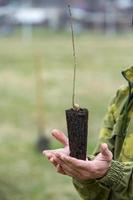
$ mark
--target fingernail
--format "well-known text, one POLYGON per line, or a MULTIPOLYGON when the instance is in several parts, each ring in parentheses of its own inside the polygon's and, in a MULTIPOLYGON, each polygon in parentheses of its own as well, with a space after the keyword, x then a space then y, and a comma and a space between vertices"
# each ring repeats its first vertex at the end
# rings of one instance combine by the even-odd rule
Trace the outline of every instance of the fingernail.
POLYGON ((52 159, 51 157, 50 160, 53 164, 54 160, 53 157, 52 159))
POLYGON ((52 132, 52 134, 57 133, 59 131, 57 129, 53 129, 52 132))
POLYGON ((61 155, 61 159, 64 160, 65 160, 65 156, 63 155, 61 155))

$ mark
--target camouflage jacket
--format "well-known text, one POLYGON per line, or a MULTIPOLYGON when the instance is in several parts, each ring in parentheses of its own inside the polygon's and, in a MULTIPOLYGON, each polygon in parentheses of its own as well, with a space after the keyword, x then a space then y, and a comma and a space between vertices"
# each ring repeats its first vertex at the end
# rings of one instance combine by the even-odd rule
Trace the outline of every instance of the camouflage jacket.
MULTIPOLYGON (((100 143, 106 142, 113 154, 113 160, 110 168, 106 176, 105 176, 99 180, 89 180, 78 182, 77 180, 73 180, 74 185, 77 190, 82 198, 82 199, 87 200, 133 200, 133 114, 132 116, 133 110, 133 67, 132 67, 122 72, 123 75, 128 82, 128 86, 122 86, 117 92, 111 103, 108 108, 108 111, 104 119, 104 123, 102 128, 100 132, 100 143)), ((95 153, 96 154, 99 152, 99 147, 95 153)))

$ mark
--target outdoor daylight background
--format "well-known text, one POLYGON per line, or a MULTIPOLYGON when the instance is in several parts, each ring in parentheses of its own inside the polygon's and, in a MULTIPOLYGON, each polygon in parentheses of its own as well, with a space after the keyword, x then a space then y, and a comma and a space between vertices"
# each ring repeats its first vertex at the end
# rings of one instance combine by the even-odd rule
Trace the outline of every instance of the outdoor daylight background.
POLYGON ((132 24, 133 4, 133 0, 46 0, 0 0, 0 200, 71 200, 80 199, 71 182, 71 178, 57 174, 54 168, 42 154, 41 150, 47 148, 53 149, 63 147, 51 137, 51 131, 53 128, 62 129, 67 135, 65 114, 65 110, 71 108, 72 94, 73 64, 73 57, 70 24, 67 5, 71 3, 77 62, 76 91, 76 102, 82 107, 88 108, 89 113, 88 153, 92 153, 98 141, 98 135, 107 106, 118 87, 123 84, 127 84, 120 72, 127 67, 133 66, 133 29, 132 24))

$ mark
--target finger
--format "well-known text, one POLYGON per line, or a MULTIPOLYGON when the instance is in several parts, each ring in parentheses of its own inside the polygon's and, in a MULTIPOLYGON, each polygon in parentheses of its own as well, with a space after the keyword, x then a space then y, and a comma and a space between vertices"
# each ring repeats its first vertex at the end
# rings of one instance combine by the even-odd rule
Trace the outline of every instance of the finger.
POLYGON ((55 155, 57 160, 58 160, 58 164, 62 165, 63 163, 64 165, 64 162, 61 158, 61 153, 57 153, 56 151, 55 155))
POLYGON ((45 155, 49 160, 53 155, 53 151, 51 150, 45 150, 44 152, 43 150, 43 155, 45 155))
POLYGON ((52 157, 51 156, 51 153, 45 150, 44 152, 43 150, 43 155, 47 157, 48 158, 52 157))
POLYGON ((63 132, 62 132, 58 130, 55 129, 53 130, 52 131, 53 138, 54 136, 56 140, 57 140, 65 146, 69 145, 68 144, 68 139, 63 132))
POLYGON ((58 163, 59 165, 60 161, 57 156, 56 156, 54 152, 53 153, 49 152, 45 152, 46 157, 48 158, 50 162, 52 162, 56 167, 58 163))
POLYGON ((55 155, 55 153, 63 149, 56 149, 54 150, 45 150, 43 151, 43 155, 47 156, 47 157, 55 155))
POLYGON ((74 158, 70 156, 67 156, 63 154, 60 154, 60 159, 67 165, 71 168, 77 171, 79 170, 83 170, 85 168, 86 170, 86 162, 90 162, 89 161, 85 161, 74 158))
POLYGON ((86 161, 78 160, 72 157, 68 156, 66 156, 63 154, 57 154, 59 153, 56 154, 59 160, 60 160, 60 164, 62 167, 65 173, 70 176, 80 180, 80 179, 85 178, 86 170, 89 172, 91 165, 89 167, 88 163, 91 161, 86 161), (76 162, 73 166, 73 161, 75 162, 76 160, 76 162), (77 162, 78 161, 78 164, 77 162))
POLYGON ((101 152, 102 154, 105 158, 106 159, 109 161, 113 160, 112 159, 112 154, 110 150, 108 149, 108 145, 106 143, 102 143, 104 144, 101 144, 101 152))
POLYGON ((62 158, 63 155, 61 153, 57 153, 55 154, 58 160, 58 162, 61 166, 66 165, 70 168, 71 168, 71 166, 68 162, 63 159, 62 158))
POLYGON ((58 163, 58 158, 56 157, 54 153, 47 151, 43 152, 43 153, 51 163, 52 163, 56 166, 58 163))
POLYGON ((53 158, 55 163, 56 163, 56 166, 59 165, 63 164, 62 163, 62 161, 58 158, 56 156, 53 158))
POLYGON ((66 175, 67 175, 74 178, 79 179, 80 179, 80 175, 77 171, 76 173, 76 170, 73 169, 68 166, 67 166, 64 162, 61 166, 66 175))
POLYGON ((61 165, 59 163, 56 168, 58 173, 60 173, 64 175, 66 175, 66 174, 61 165))
POLYGON ((58 164, 53 157, 49 159, 52 164, 53 164, 56 168, 58 164))

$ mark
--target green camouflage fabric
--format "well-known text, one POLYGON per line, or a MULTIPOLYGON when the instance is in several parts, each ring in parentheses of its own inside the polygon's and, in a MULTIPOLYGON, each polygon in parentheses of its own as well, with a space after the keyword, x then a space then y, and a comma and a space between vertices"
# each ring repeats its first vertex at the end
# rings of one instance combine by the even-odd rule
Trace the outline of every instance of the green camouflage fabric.
POLYGON ((106 176, 105 176, 99 180, 91 180, 81 181, 73 180, 74 185, 77 190, 82 198, 82 199, 87 200, 133 200, 133 114, 132 116, 133 110, 133 67, 132 67, 122 72, 124 78, 128 81, 128 85, 120 87, 108 108, 108 110, 104 120, 103 126, 100 132, 100 142, 94 154, 95 156, 99 151, 99 147, 102 142, 107 143, 109 148, 113 154, 113 160, 110 168, 106 176))

